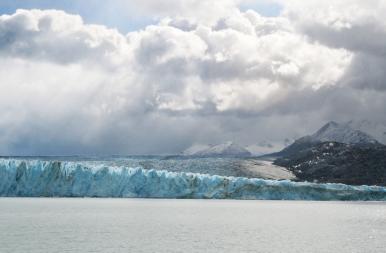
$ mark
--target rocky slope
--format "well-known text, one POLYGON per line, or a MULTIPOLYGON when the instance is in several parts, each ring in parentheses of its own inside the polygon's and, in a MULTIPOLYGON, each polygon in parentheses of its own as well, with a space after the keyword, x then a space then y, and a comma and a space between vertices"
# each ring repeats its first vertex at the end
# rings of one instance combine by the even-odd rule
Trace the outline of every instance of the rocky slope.
POLYGON ((358 185, 362 184, 371 185, 386 185, 386 147, 380 143, 374 138, 368 134, 359 130, 354 129, 347 123, 343 124, 339 124, 335 122, 329 122, 315 133, 309 136, 302 137, 286 148, 279 152, 271 155, 277 158, 274 162, 275 165, 282 166, 293 172, 299 180, 349 184, 358 185))
POLYGON ((303 137, 297 140, 292 144, 281 151, 272 155, 280 157, 282 156, 295 155, 300 151, 309 148, 314 147, 316 144, 326 142, 336 142, 340 143, 351 144, 360 146, 375 145, 381 145, 377 140, 368 134, 358 130, 352 128, 347 124, 341 124, 331 121, 318 130, 317 132, 311 135, 303 137))
POLYGON ((380 145, 370 145, 364 146, 352 144, 348 144, 333 142, 323 142, 301 150, 296 153, 289 154, 275 160, 274 164, 285 167, 294 173, 299 180, 335 183, 340 183, 356 185, 386 185, 386 146, 380 145))

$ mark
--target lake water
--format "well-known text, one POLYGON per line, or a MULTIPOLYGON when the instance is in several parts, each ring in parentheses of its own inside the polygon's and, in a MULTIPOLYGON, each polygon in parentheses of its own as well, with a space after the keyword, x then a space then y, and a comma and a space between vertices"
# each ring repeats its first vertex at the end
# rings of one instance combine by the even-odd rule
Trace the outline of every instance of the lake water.
POLYGON ((165 200, 143 199, 102 199, 42 198, 0 198, 0 253, 37 252, 169 252, 324 252, 386 252, 386 202, 331 202, 263 201, 211 200, 165 200))

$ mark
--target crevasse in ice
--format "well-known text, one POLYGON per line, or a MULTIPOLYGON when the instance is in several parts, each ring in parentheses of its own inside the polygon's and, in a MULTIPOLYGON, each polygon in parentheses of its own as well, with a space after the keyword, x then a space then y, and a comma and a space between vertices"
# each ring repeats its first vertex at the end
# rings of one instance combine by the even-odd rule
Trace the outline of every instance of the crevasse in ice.
POLYGON ((214 176, 202 174, 180 173, 156 170, 146 170, 138 168, 95 166, 72 162, 27 161, 3 159, 0 162, 0 196, 43 197, 110 197, 133 198, 190 198, 199 199, 203 198, 216 199, 268 199, 275 200, 279 199, 288 200, 386 200, 386 188, 374 186, 351 186, 340 184, 326 184, 300 183, 288 181, 280 181, 214 176))

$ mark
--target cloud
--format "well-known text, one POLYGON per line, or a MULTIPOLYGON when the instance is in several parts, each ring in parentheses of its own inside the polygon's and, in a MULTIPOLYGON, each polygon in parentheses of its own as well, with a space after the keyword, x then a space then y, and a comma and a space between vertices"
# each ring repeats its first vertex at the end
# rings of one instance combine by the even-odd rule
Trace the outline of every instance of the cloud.
POLYGON ((165 0, 161 2, 153 0, 143 0, 141 1, 137 1, 133 3, 125 1, 120 1, 129 9, 135 9, 144 14, 153 16, 154 18, 161 19, 165 17, 170 17, 174 18, 181 17, 188 18, 206 24, 211 24, 216 21, 220 17, 231 15, 233 12, 238 10, 237 5, 242 1, 238 0, 224 0, 220 1, 214 0, 208 0, 204 1, 200 0, 165 0))
POLYGON ((62 11, 50 10, 46 11, 36 10, 18 10, 14 15, 4 15, 0 17, 0 51, 3 56, 14 57, 31 58, 37 60, 49 60, 63 64, 68 64, 81 61, 94 62, 102 62, 108 64, 122 64, 121 59, 126 56, 127 45, 126 38, 116 30, 110 30, 103 26, 93 25, 85 25, 80 16, 67 14, 62 11))
POLYGON ((386 66, 385 58, 386 54, 386 22, 383 16, 386 10, 386 3, 380 0, 360 1, 354 0, 332 1, 307 1, 307 4, 297 0, 291 0, 282 3, 286 5, 285 14, 292 22, 299 31, 307 35, 311 39, 333 48, 343 48, 354 53, 352 63, 342 80, 347 85, 363 89, 372 88, 378 90, 386 90, 386 76, 383 71, 386 66))
POLYGON ((162 23, 158 26, 151 26, 140 32, 127 35, 131 41, 135 41, 136 62, 141 63, 139 67, 146 75, 147 82, 151 82, 158 92, 160 107, 173 111, 185 109, 206 110, 205 105, 214 106, 217 112, 232 110, 245 110, 258 112, 271 105, 272 98, 278 98, 281 92, 289 87, 293 89, 301 89, 305 87, 312 87, 317 88, 327 85, 334 85, 337 79, 343 74, 345 67, 350 60, 350 55, 346 50, 333 49, 310 43, 301 35, 294 33, 293 29, 287 20, 278 18, 265 18, 252 11, 248 11, 244 13, 240 12, 229 18, 222 18, 213 27, 200 25, 193 30, 187 31, 180 29, 170 22, 162 23), (326 66, 335 66, 330 69, 326 66))
POLYGON ((314 130, 326 120, 352 118, 364 116, 385 121, 376 115, 385 109, 384 76, 382 70, 386 61, 374 52, 382 53, 382 42, 360 43, 344 38, 357 36, 347 27, 361 27, 363 20, 373 20, 362 14, 352 21, 350 15, 344 13, 340 17, 338 6, 330 13, 320 8, 321 13, 313 13, 319 18, 309 23, 308 10, 313 10, 318 3, 312 2, 306 6, 294 1, 284 6, 283 15, 278 17, 264 17, 252 10, 240 11, 237 7, 238 2, 228 1, 220 5, 218 1, 192 1, 183 6, 181 1, 167 1, 163 7, 153 1, 141 1, 141 8, 162 14, 158 23, 124 35, 116 30, 98 25, 85 24, 80 16, 54 10, 19 10, 14 14, 0 16, 0 115, 0 152, 18 154, 101 154, 176 153, 194 143, 214 143, 233 140, 245 145, 252 145, 268 140, 275 146, 287 138, 295 138, 314 130), (341 18, 334 23, 334 15, 341 18))

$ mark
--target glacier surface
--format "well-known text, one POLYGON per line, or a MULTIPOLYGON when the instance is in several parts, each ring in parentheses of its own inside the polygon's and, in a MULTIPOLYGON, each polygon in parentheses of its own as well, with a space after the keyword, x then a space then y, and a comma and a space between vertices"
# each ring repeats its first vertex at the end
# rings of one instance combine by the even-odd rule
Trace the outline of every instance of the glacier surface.
POLYGON ((28 161, 11 159, 1 159, 0 164, 0 196, 7 197, 108 197, 131 198, 153 198, 236 199, 285 200, 366 200, 386 201, 386 188, 375 186, 351 186, 340 184, 330 184, 300 183, 288 181, 277 181, 231 177, 213 176, 204 174, 182 173, 154 170, 147 170, 139 168, 117 167, 111 167, 85 164, 74 162, 59 162, 34 160, 28 161))

